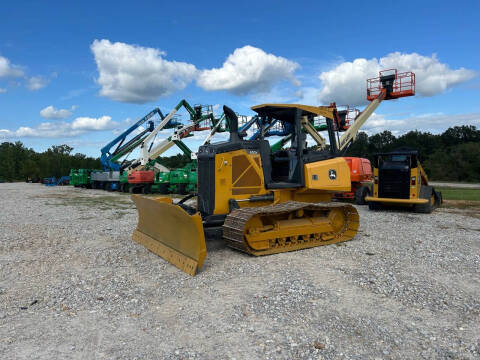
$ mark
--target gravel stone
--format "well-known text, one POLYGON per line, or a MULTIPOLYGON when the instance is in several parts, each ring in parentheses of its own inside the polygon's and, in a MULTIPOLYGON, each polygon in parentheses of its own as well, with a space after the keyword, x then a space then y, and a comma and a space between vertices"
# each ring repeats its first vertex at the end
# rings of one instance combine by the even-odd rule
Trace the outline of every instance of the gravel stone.
POLYGON ((74 358, 185 359, 438 359, 450 358, 479 359, 480 353, 480 219, 459 210, 439 209, 428 215, 394 210, 374 212, 358 206, 361 222, 359 234, 351 242, 257 258, 229 249, 220 241, 209 241, 207 259, 198 275, 192 278, 130 239, 137 222, 137 213, 129 195, 68 187, 47 187, 40 184, 0 184, 3 213, 0 219, 0 348, 1 359, 70 359, 74 358))

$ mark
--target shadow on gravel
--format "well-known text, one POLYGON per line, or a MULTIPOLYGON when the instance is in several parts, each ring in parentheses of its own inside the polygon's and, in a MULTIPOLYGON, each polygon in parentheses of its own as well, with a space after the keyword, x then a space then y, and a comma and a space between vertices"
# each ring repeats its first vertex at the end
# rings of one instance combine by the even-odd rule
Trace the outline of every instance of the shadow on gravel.
POLYGON ((225 241, 222 239, 207 239, 206 242, 207 249, 207 253, 210 252, 218 251, 218 250, 227 248, 225 241))

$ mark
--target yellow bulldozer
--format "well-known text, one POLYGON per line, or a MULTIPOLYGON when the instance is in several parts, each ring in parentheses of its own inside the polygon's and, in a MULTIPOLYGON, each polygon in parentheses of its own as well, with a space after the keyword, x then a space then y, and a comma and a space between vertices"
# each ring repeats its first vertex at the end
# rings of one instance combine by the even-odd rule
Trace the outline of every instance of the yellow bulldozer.
POLYGON ((371 103, 337 141, 337 131, 342 120, 334 107, 311 106, 292 104, 267 104, 251 107, 257 114, 255 121, 260 125, 255 136, 245 140, 246 130, 238 128, 238 118, 233 110, 225 106, 223 110, 229 126, 230 136, 228 141, 200 146, 197 156, 198 166, 198 191, 196 204, 189 203, 192 194, 176 203, 170 197, 147 197, 139 195, 131 195, 139 214, 139 223, 131 238, 189 274, 194 276, 206 257, 206 238, 220 234, 229 247, 257 256, 279 253, 341 242, 352 239, 358 231, 359 217, 357 210, 351 205, 331 202, 332 193, 351 190, 350 168, 341 153, 355 137, 358 130, 382 100, 412 95, 415 91, 404 92, 405 86, 398 86, 396 70, 394 75, 390 74, 382 76, 369 87, 367 95, 371 103), (325 117, 329 140, 329 144, 314 130, 314 118, 319 116, 325 117), (270 134, 283 135, 290 143, 289 149, 271 147, 266 137, 270 134), (315 150, 307 145, 307 134, 311 135, 318 146, 315 150))
POLYGON ((205 235, 221 232, 228 246, 256 256, 290 251, 349 240, 357 233, 360 216, 352 205, 330 203, 332 192, 350 190, 350 171, 345 159, 336 156, 334 150, 315 151, 306 149, 306 134, 302 130, 302 119, 319 115, 314 107, 280 104, 259 106, 253 108, 262 118, 280 120, 291 129, 291 147, 287 150, 280 150, 272 154, 269 142, 261 137, 256 140, 243 140, 238 130, 238 120, 236 114, 225 105, 224 112, 230 124, 230 137, 228 141, 200 146, 198 153, 198 190, 196 206, 187 205, 186 198, 176 204, 168 197, 146 197, 138 195, 132 196, 139 213, 139 222, 132 238, 187 273, 194 275, 201 266, 206 256, 205 235))

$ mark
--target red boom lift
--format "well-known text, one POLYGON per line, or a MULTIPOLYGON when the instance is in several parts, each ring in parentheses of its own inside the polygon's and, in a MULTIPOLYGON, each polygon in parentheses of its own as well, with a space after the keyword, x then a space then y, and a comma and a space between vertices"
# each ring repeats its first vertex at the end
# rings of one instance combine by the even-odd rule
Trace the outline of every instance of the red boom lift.
POLYGON ((347 162, 350 169, 351 183, 351 191, 347 192, 335 193, 333 198, 340 200, 354 200, 357 205, 366 205, 365 197, 371 194, 372 174, 372 169, 370 161, 368 159, 355 157, 343 157, 347 162))

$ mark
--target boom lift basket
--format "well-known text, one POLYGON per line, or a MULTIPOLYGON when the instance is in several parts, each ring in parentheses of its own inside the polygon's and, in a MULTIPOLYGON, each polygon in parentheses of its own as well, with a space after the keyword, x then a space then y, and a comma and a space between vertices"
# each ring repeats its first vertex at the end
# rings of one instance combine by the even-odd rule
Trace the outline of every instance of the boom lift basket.
POLYGON ((340 120, 340 123, 334 122, 334 130, 342 132, 348 130, 355 120, 359 114, 360 112, 359 110, 355 108, 351 108, 347 105, 340 105, 342 106, 337 106, 337 113, 340 120))
POLYGON ((397 69, 387 69, 379 72, 379 77, 367 79, 367 100, 372 101, 378 96, 382 89, 386 89, 386 95, 385 100, 396 99, 402 97, 411 96, 415 95, 415 74, 412 72, 397 73, 397 69))

